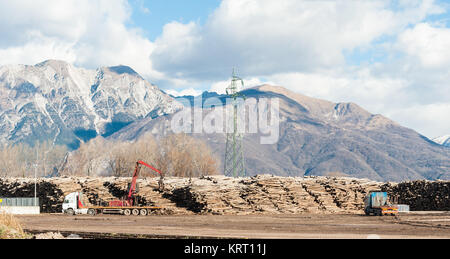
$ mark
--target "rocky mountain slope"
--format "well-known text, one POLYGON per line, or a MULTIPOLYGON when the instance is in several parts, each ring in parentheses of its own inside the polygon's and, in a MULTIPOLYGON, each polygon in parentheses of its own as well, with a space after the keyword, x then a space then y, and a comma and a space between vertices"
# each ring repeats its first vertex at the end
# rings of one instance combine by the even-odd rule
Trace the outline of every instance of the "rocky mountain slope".
POLYGON ((142 78, 132 69, 125 66, 105 67, 94 70, 88 70, 76 67, 63 61, 49 60, 32 66, 22 65, 10 65, 0 67, 0 122, 0 143, 14 143, 23 142, 31 144, 38 140, 50 140, 57 144, 65 144, 72 148, 77 148, 80 142, 87 140, 98 135, 108 136, 129 123, 147 117, 154 117, 175 112, 183 106, 142 78))
MULTIPOLYGON (((334 103, 305 96, 290 91, 282 87, 265 85, 245 90, 241 92, 248 98, 256 99, 277 97, 280 101, 280 124, 279 139, 277 143, 269 145, 260 144, 261 134, 245 134, 244 145, 246 165, 248 175, 267 174, 286 176, 335 175, 367 178, 379 181, 399 181, 421 179, 450 179, 450 148, 439 145, 414 131, 398 124, 381 115, 372 115, 354 103, 334 103)), ((146 132, 151 132, 156 135, 171 133, 171 121, 174 115, 153 119, 144 119, 128 126, 111 136, 110 139, 134 140, 146 132)), ((205 140, 223 161, 225 149, 225 134, 191 134, 205 140)), ((205 117, 210 111, 206 109, 202 113, 205 117)), ((225 97, 216 97, 215 102, 219 101, 225 97)))

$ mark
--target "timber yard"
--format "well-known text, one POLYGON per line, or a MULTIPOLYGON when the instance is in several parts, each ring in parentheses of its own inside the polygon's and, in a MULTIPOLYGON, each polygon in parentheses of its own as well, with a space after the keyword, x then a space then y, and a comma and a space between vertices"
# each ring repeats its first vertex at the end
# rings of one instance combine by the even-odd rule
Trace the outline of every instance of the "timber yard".
MULTIPOLYGON (((129 178, 106 177, 102 178, 76 177, 66 177, 41 179, 37 182, 38 194, 41 211, 41 215, 16 215, 25 232, 38 236, 47 233, 57 233, 62 237, 77 236, 81 238, 136 238, 169 239, 228 238, 234 239, 261 238, 273 239, 334 238, 352 239, 357 238, 450 238, 450 214, 447 210, 449 199, 444 193, 448 193, 449 183, 444 181, 417 181, 401 183, 384 183, 361 179, 338 177, 281 177, 266 175, 252 177, 236 178, 220 176, 212 176, 196 178, 166 178, 164 184, 164 191, 160 189, 160 178, 144 178, 136 180, 139 190, 134 198, 140 202, 142 208, 151 208, 145 214, 119 212, 114 216, 98 210, 99 205, 107 206, 107 202, 117 202, 117 198, 127 193, 129 178), (366 215, 364 198, 375 191, 387 193, 391 201, 410 204, 410 211, 397 211, 391 215, 366 215), (83 195, 78 198, 84 208, 96 208, 96 212, 88 213, 70 211, 63 213, 63 204, 68 202, 67 197, 78 190, 83 195)), ((33 193, 34 183, 33 179, 9 179, 0 181, 0 188, 18 196, 33 193)))

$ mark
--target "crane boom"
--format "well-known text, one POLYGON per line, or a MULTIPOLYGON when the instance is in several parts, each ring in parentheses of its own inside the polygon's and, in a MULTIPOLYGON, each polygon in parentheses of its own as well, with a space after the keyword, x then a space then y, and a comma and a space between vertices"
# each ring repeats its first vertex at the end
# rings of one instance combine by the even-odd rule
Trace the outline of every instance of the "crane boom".
POLYGON ((131 184, 128 195, 127 199, 129 204, 132 204, 132 198, 136 188, 136 181, 139 175, 140 170, 142 165, 143 165, 151 169, 156 172, 162 177, 162 173, 159 170, 144 162, 139 160, 139 161, 136 162, 136 166, 134 171, 131 184))
POLYGON ((162 175, 162 173, 157 169, 146 163, 142 161, 138 161, 137 163, 141 164, 155 171, 159 174, 162 175))

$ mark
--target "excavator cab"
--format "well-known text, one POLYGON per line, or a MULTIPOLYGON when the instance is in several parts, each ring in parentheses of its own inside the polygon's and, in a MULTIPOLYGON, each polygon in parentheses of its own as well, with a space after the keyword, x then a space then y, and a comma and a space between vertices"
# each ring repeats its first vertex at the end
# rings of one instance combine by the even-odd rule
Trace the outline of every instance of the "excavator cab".
POLYGON ((366 196, 364 200, 365 204, 365 208, 364 211, 366 215, 374 215, 378 216, 389 215, 395 215, 399 212, 397 207, 390 204, 387 193, 386 192, 382 192, 372 191, 366 196))

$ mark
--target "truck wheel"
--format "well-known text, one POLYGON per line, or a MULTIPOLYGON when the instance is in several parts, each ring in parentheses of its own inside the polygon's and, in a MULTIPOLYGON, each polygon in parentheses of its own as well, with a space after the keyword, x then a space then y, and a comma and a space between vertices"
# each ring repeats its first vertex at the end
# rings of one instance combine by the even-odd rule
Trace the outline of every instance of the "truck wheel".
POLYGON ((366 216, 369 216, 370 214, 370 212, 366 209, 365 208, 364 212, 366 216))
POLYGON ((138 216, 139 214, 139 210, 138 209, 134 209, 133 208, 132 213, 134 216, 138 216))
POLYGON ((87 211, 88 215, 94 216, 95 214, 96 216, 96 211, 93 209, 88 209, 88 213, 87 211))
POLYGON ((131 210, 129 209, 125 209, 123 212, 123 214, 127 216, 131 215, 131 210))
POLYGON ((140 215, 145 216, 148 214, 148 213, 147 209, 141 209, 140 211, 140 215))
POLYGON ((75 213, 73 209, 70 208, 66 210, 66 214, 71 215, 71 216, 75 215, 75 213))

